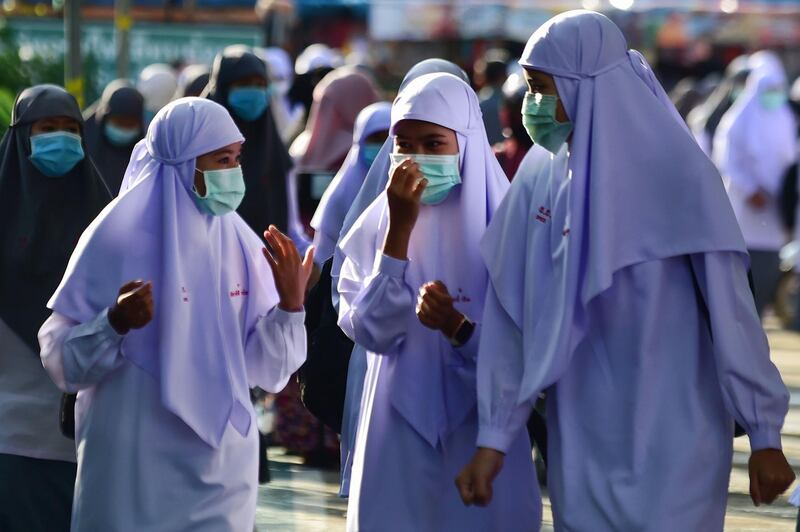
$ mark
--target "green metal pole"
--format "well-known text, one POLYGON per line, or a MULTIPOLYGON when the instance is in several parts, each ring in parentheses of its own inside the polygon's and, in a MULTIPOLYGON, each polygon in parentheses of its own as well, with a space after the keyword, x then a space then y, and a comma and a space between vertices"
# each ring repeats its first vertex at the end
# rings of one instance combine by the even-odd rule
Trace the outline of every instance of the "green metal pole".
POLYGON ((84 82, 81 53, 81 0, 65 0, 64 11, 64 24, 66 45, 65 62, 65 87, 76 99, 82 110, 85 106, 84 93, 84 82))

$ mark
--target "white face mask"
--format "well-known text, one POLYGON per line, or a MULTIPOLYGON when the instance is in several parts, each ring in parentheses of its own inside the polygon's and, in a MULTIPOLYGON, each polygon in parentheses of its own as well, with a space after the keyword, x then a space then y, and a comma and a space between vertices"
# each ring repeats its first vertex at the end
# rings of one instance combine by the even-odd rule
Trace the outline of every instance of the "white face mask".
POLYGON ((391 153, 390 176, 401 163, 410 158, 418 164, 422 173, 429 182, 422 194, 421 202, 427 205, 437 205, 446 199, 453 188, 461 184, 461 179, 459 166, 460 154, 445 155, 405 154, 391 153))
POLYGON ((193 187, 194 199, 201 212, 215 216, 220 216, 236 210, 240 205, 245 193, 245 185, 241 166, 232 168, 202 171, 206 189, 206 194, 202 197, 193 187))

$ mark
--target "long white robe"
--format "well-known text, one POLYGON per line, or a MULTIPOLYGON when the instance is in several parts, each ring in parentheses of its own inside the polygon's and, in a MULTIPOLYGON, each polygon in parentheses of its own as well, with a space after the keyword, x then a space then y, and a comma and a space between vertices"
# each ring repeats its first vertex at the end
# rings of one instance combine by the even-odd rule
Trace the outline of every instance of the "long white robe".
MULTIPOLYGON (((528 436, 524 431, 513 438, 506 457, 506 466, 495 482, 495 499, 488 508, 464 507, 454 485, 455 478, 474 452, 478 426, 477 412, 474 408, 462 422, 433 448, 391 404, 390 383, 382 377, 381 365, 387 357, 399 355, 392 347, 405 333, 409 319, 414 319, 415 289, 405 281, 406 262, 382 256, 373 272, 359 272, 350 258, 345 261, 339 286, 341 299, 340 323, 347 334, 368 350, 368 362, 353 461, 347 527, 348 532, 397 532, 498 531, 509 532, 538 530, 541 518, 541 507, 528 436)), ((460 349, 453 349, 446 363, 447 371, 473 382, 480 331, 478 327, 469 342, 460 349)), ((420 403, 420 410, 429 407, 420 403)))
MULTIPOLYGON (((519 403, 525 358, 537 360, 544 387, 547 397, 548 450, 548 483, 556 531, 722 531, 731 463, 734 418, 746 429, 753 449, 781 448, 780 430, 788 408, 788 393, 769 357, 769 348, 748 287, 746 266, 739 253, 715 252, 639 263, 616 273, 613 286, 595 301, 588 316, 589 330, 570 359, 540 357, 524 351, 526 330, 520 329, 500 302, 492 284, 487 293, 477 371, 480 430, 477 445, 505 451, 522 431, 532 407, 532 400, 519 403)), ((564 169, 555 163, 550 172, 534 164, 527 175, 517 177, 498 218, 511 220, 513 227, 532 222, 533 231, 547 231, 546 224, 528 220, 529 205, 549 205, 555 173, 564 169)), ((530 311, 539 314, 553 311, 546 306, 546 284, 518 287, 519 294, 533 294, 530 311)), ((530 257, 530 261, 550 261, 550 250, 562 243, 544 241, 544 247, 530 257)), ((552 208, 553 222, 563 227, 565 211, 557 200, 552 208)))
MULTIPOLYGON (((249 532, 253 529, 257 492, 258 448, 255 414, 251 405, 247 406, 251 421, 249 433, 244 438, 229 423, 219 448, 214 449, 201 440, 189 427, 162 405, 157 384, 149 375, 125 359, 125 340, 111 328, 105 311, 89 322, 81 325, 55 312, 39 332, 42 362, 53 380, 63 391, 79 391, 76 409, 76 440, 78 452, 78 472, 72 521, 73 532, 105 531, 170 532, 189 530, 196 532, 249 532)), ((306 358, 304 312, 287 313, 275 307, 246 336, 246 359, 233 362, 245 365, 250 384, 271 391, 279 391, 306 358)))

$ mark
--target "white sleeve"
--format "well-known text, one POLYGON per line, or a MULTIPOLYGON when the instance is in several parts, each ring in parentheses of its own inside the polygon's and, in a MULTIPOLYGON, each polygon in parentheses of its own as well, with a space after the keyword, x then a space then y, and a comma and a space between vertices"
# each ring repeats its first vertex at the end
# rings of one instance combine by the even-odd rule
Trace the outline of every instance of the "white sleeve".
POLYGON ((728 411, 745 430, 748 435, 752 449, 781 448, 781 430, 789 405, 789 395, 778 370, 770 359, 770 349, 753 301, 753 297, 748 285, 746 265, 739 254, 729 252, 717 252, 691 256, 698 283, 708 309, 715 361, 723 400, 728 411))
POLYGON ((122 354, 121 347, 124 337, 118 334, 111 326, 108 320, 108 308, 91 321, 80 324, 56 312, 52 314, 40 329, 38 335, 41 351, 40 355, 44 367, 55 384, 63 391, 73 393, 92 386, 100 382, 110 373, 122 366, 126 361, 122 354))
POLYGON ((499 302, 493 287, 490 282, 487 292, 477 365, 477 383, 479 426, 477 446, 495 449, 502 452, 507 452, 526 423, 534 406, 532 401, 526 401, 519 405, 518 400, 523 373, 523 348, 522 333, 499 302))
POLYGON ((340 297, 340 307, 338 324, 348 337, 369 351, 376 353, 387 353, 402 342, 408 329, 408 320, 412 317, 416 319, 414 312, 415 295, 405 281, 405 272, 409 261, 396 259, 382 254, 374 274, 359 272, 354 264, 349 258, 345 260, 340 275, 338 289, 340 297))
POLYGON ((307 345, 306 331, 304 323, 306 312, 287 312, 275 306, 266 316, 259 319, 247 339, 245 356, 249 382, 252 387, 259 387, 269 392, 276 393, 283 389, 291 376, 306 361, 307 345))

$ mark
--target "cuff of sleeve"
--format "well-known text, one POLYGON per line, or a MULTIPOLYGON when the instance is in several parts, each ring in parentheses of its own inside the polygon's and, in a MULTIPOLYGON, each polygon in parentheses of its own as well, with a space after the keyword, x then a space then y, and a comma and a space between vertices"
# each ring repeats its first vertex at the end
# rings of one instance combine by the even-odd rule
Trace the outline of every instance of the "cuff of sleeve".
POLYGON ((125 337, 117 332, 110 323, 108 315, 110 309, 106 308, 98 315, 95 321, 96 331, 103 334, 109 338, 117 339, 121 342, 125 337))
POLYGON ((513 442, 516 435, 495 427, 480 427, 477 442, 477 447, 483 447, 493 449, 505 453, 507 453, 513 442))
POLYGON ((391 257, 387 255, 383 254, 380 259, 378 270, 379 272, 388 276, 400 279, 404 278, 406 269, 408 264, 408 260, 402 260, 391 257))
POLYGON ((303 325, 305 321, 305 310, 301 310, 296 312, 289 312, 282 309, 276 305, 270 313, 270 318, 276 322, 276 323, 290 325, 303 325))
POLYGON ((756 451, 764 449, 773 449, 782 450, 780 428, 776 427, 769 427, 764 429, 749 431, 748 435, 750 442, 751 450, 756 451))
POLYGON ((479 335, 480 323, 473 322, 474 324, 474 328, 472 334, 465 344, 454 348, 457 353, 465 359, 474 360, 476 357, 479 344, 480 333, 479 335))

